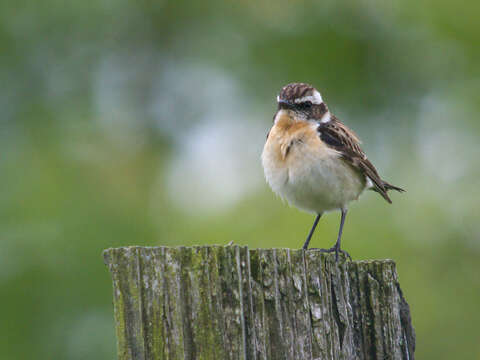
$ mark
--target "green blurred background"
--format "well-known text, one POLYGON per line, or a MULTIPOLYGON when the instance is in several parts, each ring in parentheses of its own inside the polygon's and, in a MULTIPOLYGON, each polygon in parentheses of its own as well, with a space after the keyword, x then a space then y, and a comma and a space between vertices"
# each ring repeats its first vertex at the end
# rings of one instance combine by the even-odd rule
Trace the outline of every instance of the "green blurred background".
MULTIPOLYGON (((307 81, 318 88, 332 111, 363 138, 365 151, 387 180, 408 190, 404 195, 392 194, 394 205, 389 205, 373 192, 351 205, 342 243, 355 259, 390 258, 396 260, 402 287, 410 305, 417 335, 417 359, 480 359, 479 189, 480 35, 480 2, 422 1, 329 1, 315 2, 263 1, 111 1, 0 1, 0 359, 116 359, 111 284, 101 253, 104 248, 128 245, 164 245, 225 244, 230 241, 252 247, 300 247, 314 218, 282 203, 266 186, 259 158, 275 109, 275 96, 285 83, 307 81)), ((335 240, 340 214, 325 215, 311 245, 329 248, 335 240)))

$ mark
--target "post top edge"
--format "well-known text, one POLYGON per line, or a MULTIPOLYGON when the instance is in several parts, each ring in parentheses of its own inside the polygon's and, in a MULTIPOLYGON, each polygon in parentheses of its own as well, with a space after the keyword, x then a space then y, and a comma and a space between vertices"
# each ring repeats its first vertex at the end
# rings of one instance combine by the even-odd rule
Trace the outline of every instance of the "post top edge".
MULTIPOLYGON (((105 249, 102 253, 105 264, 109 265, 109 260, 114 253, 120 253, 131 252, 137 250, 151 250, 149 251, 164 250, 196 250, 208 248, 215 249, 223 248, 227 249, 230 248, 234 249, 238 248, 247 249, 250 253, 255 252, 286 251, 297 253, 309 254, 312 256, 319 256, 324 259, 326 258, 336 256, 333 254, 326 254, 313 249, 306 251, 302 249, 280 248, 250 248, 246 245, 230 244, 224 245, 215 244, 211 245, 203 245, 181 246, 131 246, 113 247, 105 249)), ((363 266, 368 265, 383 264, 396 265, 394 260, 390 259, 364 259, 348 262, 342 258, 341 262, 349 263, 363 266)))

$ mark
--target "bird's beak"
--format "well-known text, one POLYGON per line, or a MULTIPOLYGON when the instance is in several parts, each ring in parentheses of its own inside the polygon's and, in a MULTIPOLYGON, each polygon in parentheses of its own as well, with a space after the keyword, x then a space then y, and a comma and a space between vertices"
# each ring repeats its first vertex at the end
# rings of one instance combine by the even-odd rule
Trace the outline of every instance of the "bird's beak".
POLYGON ((292 109, 293 107, 293 105, 289 102, 284 100, 280 100, 279 98, 278 102, 280 110, 281 109, 292 109))

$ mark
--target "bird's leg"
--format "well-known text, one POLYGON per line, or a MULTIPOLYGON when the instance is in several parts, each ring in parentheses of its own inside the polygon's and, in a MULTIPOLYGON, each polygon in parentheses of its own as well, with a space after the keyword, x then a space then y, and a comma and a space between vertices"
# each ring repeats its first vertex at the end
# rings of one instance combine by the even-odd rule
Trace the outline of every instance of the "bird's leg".
POLYGON ((304 244, 303 247, 304 250, 308 249, 308 246, 312 236, 322 215, 321 213, 319 214, 317 214, 317 215, 314 222, 312 227, 310 231, 304 244))
POLYGON ((335 244, 332 248, 328 249, 320 249, 321 252, 327 252, 325 253, 335 252, 336 257, 335 255, 336 262, 338 262, 338 254, 339 252, 345 255, 351 260, 352 260, 351 256, 346 251, 342 250, 341 249, 341 238, 344 224, 347 212, 347 209, 342 209, 341 212, 341 221, 337 240, 335 244))
POLYGON ((346 251, 342 250, 341 249, 341 238, 343 230, 343 228, 347 212, 347 209, 342 209, 341 214, 341 221, 338 236, 337 241, 335 245, 336 253, 336 260, 338 263, 338 253, 340 252, 345 255, 351 260, 352 260, 351 256, 346 251))

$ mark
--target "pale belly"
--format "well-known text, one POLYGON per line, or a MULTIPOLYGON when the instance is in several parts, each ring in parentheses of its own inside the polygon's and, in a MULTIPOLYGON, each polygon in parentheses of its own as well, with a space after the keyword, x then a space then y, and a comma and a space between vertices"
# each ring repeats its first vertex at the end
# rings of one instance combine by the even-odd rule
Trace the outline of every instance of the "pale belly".
POLYGON ((275 148, 266 144, 262 157, 262 161, 266 179, 273 191, 293 205, 308 212, 316 213, 345 208, 350 201, 356 200, 365 188, 366 183, 365 178, 358 173, 342 160, 338 156, 335 152, 322 149, 318 151, 310 151, 308 147, 301 144, 296 145, 283 160, 279 158, 275 148))

